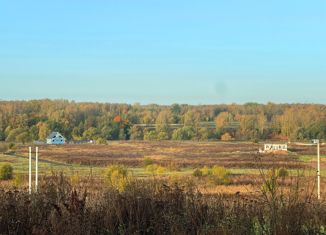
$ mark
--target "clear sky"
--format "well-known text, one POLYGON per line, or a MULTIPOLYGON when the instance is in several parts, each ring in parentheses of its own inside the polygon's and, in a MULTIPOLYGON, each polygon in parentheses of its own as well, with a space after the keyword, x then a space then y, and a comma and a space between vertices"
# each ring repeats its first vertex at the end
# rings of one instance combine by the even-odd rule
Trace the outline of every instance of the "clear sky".
POLYGON ((19 99, 62 98, 82 101, 158 103, 162 104, 179 103, 199 104, 261 102, 303 102, 326 103, 326 0, 276 0, 272 1, 252 0, 211 0, 207 1, 175 0, 91 0, 19 1, 4 0, 0 2, 0 99, 5 100, 19 99))

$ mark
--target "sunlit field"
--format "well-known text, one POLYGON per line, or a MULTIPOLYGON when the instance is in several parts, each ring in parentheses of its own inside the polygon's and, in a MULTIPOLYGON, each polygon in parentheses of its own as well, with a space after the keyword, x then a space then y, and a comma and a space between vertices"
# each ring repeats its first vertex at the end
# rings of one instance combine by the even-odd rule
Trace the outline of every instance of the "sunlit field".
MULTIPOLYGON (((88 144, 78 145, 64 145, 60 146, 48 145, 40 145, 39 170, 40 176, 48 176, 52 174, 61 172, 68 176, 77 176, 83 178, 91 177, 101 182, 104 181, 106 168, 112 165, 120 165, 128 168, 129 176, 146 179, 159 178, 163 179, 190 178, 205 193, 217 193, 230 194, 238 192, 245 193, 252 193, 257 191, 262 183, 261 175, 273 168, 278 169, 282 168, 286 169, 288 182, 292 176, 303 175, 308 179, 312 180, 315 175, 316 159, 316 148, 312 146, 289 145, 289 153, 267 154, 259 154, 257 149, 262 148, 262 144, 246 142, 175 142, 171 141, 151 142, 138 142, 126 141, 124 142, 110 142, 105 145, 88 144), (211 183, 204 177, 194 176, 194 170, 209 169, 215 166, 223 167, 229 172, 229 183, 211 183)), ((9 163, 13 166, 15 174, 24 175, 27 184, 28 164, 28 145, 18 145, 8 153, 1 155, 1 164, 9 163)), ((322 158, 322 176, 326 171, 326 147, 322 146, 321 150, 322 158)), ((322 188, 326 187, 326 182, 322 181, 322 188)))

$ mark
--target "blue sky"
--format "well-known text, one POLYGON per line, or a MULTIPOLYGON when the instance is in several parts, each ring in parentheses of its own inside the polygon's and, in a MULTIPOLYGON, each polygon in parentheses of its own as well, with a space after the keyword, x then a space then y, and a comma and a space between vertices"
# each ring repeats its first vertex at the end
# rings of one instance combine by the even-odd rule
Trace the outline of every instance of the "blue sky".
POLYGON ((82 101, 158 103, 162 104, 179 103, 199 104, 261 102, 301 102, 326 103, 326 2, 322 0, 310 1, 296 0, 280 1, 243 0, 199 1, 146 0, 134 1, 99 0, 13 1, 5 0, 0 2, 0 99, 6 100, 11 99, 63 98, 82 101))

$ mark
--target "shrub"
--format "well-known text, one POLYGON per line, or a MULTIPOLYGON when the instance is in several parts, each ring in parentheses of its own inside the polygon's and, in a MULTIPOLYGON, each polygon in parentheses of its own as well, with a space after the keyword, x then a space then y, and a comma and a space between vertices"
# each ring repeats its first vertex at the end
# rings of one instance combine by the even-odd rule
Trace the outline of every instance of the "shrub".
POLYGON ((152 165, 148 165, 145 167, 145 171, 153 174, 155 173, 157 165, 155 164, 150 164, 152 165))
POLYGON ((8 145, 4 143, 0 143, 0 153, 5 153, 8 149, 8 145))
POLYGON ((211 133, 209 129, 207 128, 200 128, 199 131, 199 140, 204 141, 205 141, 211 138, 211 133))
POLYGON ((158 167, 157 165, 156 172, 158 174, 164 174, 166 172, 166 168, 159 165, 158 167))
POLYGON ((107 140, 103 138, 98 138, 96 141, 97 144, 107 144, 107 140))
POLYGON ((144 131, 144 140, 148 141, 157 140, 157 135, 156 131, 153 131, 148 130, 144 131))
POLYGON ((18 174, 14 176, 13 184, 15 187, 19 187, 23 185, 24 181, 24 178, 22 174, 18 174))
POLYGON ((221 138, 222 141, 231 141, 232 140, 232 136, 228 133, 226 133, 222 135, 221 138))
POLYGON ((111 165, 113 166, 109 166, 105 172, 105 176, 106 180, 109 184, 111 186, 115 188, 120 192, 123 192, 125 189, 128 183, 128 170, 126 167, 119 165, 111 165))
POLYGON ((279 177, 283 178, 288 176, 289 174, 289 172, 284 168, 280 168, 278 171, 278 177, 279 177))
POLYGON ((201 177, 203 174, 201 170, 197 168, 196 168, 193 173, 193 176, 196 177, 201 177))
POLYGON ((211 169, 206 166, 202 167, 204 168, 201 168, 202 175, 206 176, 211 175, 211 169))
POLYGON ((10 143, 9 145, 9 149, 13 149, 15 146, 15 144, 14 143, 10 143))
POLYGON ((13 178, 13 167, 9 164, 5 164, 1 166, 0 171, 0 179, 3 180, 9 180, 13 178))
POLYGON ((162 131, 158 133, 157 136, 157 140, 169 140, 169 134, 166 132, 162 131))
POLYGON ((25 131, 21 133, 16 136, 16 141, 24 144, 31 141, 31 137, 29 133, 30 132, 25 131))
POLYGON ((225 168, 224 167, 215 165, 212 169, 212 178, 215 183, 220 184, 229 184, 231 182, 230 179, 230 172, 225 168))
POLYGON ((163 167, 159 165, 155 164, 151 164, 151 165, 146 166, 145 170, 148 172, 150 172, 152 174, 162 174, 166 172, 166 168, 163 167))
POLYGON ((133 126, 132 127, 130 131, 131 132, 130 139, 133 140, 143 140, 144 136, 143 131, 141 127, 133 126))
POLYGON ((269 194, 274 196, 277 191, 278 187, 279 187, 278 180, 278 172, 273 168, 268 171, 266 175, 262 175, 263 180, 264 180, 262 188, 262 192, 265 194, 269 194))
POLYGON ((185 127, 187 126, 180 128, 174 130, 172 135, 172 139, 175 140, 190 140, 194 138, 195 134, 195 133, 192 127, 185 127))
POLYGON ((152 159, 149 157, 145 157, 143 160, 143 166, 146 167, 149 165, 152 165, 154 163, 153 159, 152 159))
POLYGON ((75 187, 79 184, 80 180, 80 178, 78 174, 74 174, 69 177, 70 178, 70 182, 73 187, 75 187))

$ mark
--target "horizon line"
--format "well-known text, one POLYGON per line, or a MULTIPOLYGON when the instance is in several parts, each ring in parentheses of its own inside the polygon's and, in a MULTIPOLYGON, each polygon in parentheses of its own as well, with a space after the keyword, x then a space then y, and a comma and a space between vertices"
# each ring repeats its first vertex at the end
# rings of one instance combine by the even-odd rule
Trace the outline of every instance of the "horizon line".
POLYGON ((66 101, 70 103, 77 103, 81 104, 84 103, 105 104, 112 104, 133 105, 139 105, 144 106, 151 105, 166 106, 170 106, 176 104, 180 105, 197 106, 203 106, 224 105, 246 105, 250 104, 265 105, 271 104, 280 105, 326 105, 326 103, 303 102, 275 102, 271 101, 265 102, 261 102, 249 101, 245 102, 213 103, 200 103, 196 104, 192 103, 177 102, 171 103, 153 103, 147 102, 149 103, 135 102, 128 102, 130 103, 125 102, 95 101, 94 100, 86 101, 74 99, 64 98, 49 98, 27 99, 1 99, 0 97, 0 102, 24 102, 39 101, 43 101, 48 100, 53 102, 58 101, 66 101))

